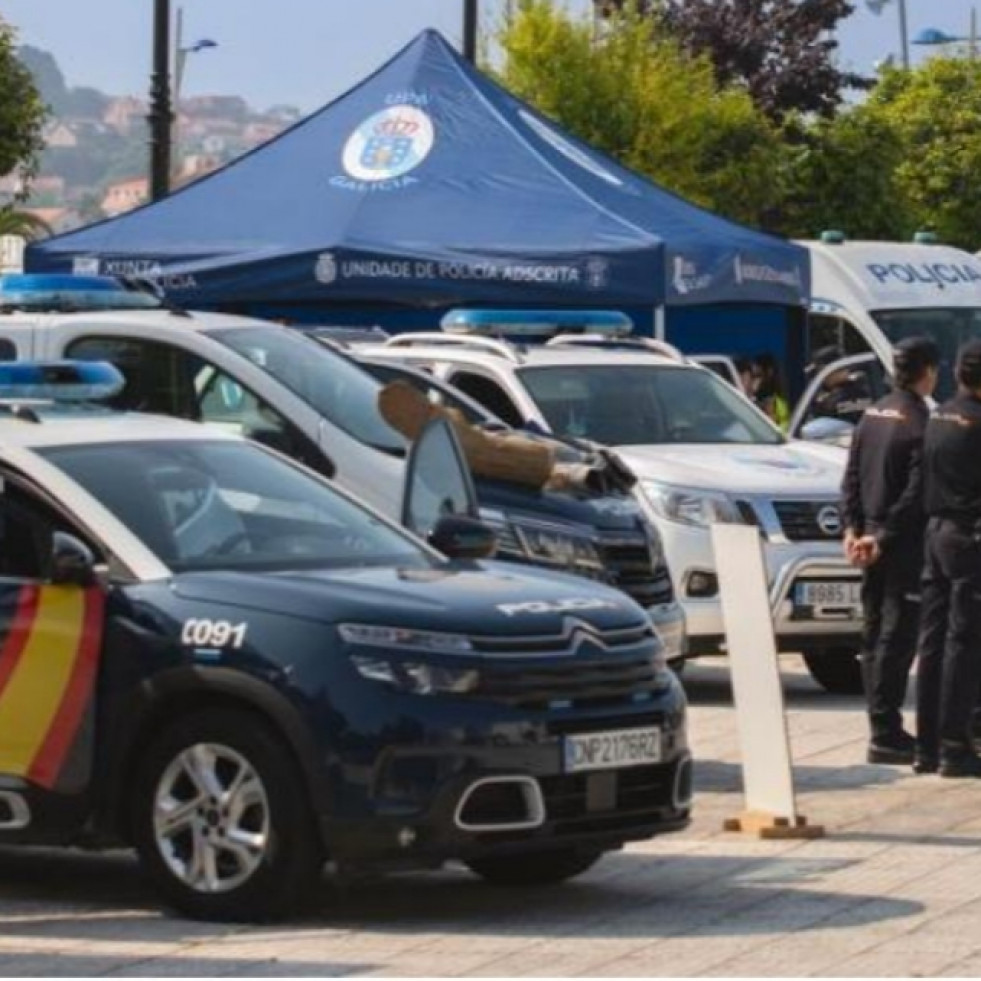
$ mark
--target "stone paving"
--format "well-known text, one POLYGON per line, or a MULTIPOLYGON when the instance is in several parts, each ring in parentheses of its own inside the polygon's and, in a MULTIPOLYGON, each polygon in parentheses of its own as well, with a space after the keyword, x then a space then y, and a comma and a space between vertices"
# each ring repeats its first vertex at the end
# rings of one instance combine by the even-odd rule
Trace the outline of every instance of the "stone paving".
POLYGON ((325 881, 316 912, 288 925, 258 928, 203 925, 160 913, 130 856, 0 850, 0 975, 243 976, 285 975, 520 976, 593 975, 616 977, 806 975, 851 976, 908 975, 972 976, 981 973, 981 784, 913 776, 910 771, 864 765, 865 724, 859 701, 821 693, 793 658, 784 671, 801 811, 830 832, 822 841, 760 842, 721 831, 722 820, 739 812, 742 803, 735 729, 724 663, 690 665, 685 679, 692 698, 691 725, 696 758, 696 819, 688 831, 615 853, 574 883, 544 890, 513 892, 490 889, 462 871, 374 879, 342 886, 325 881))

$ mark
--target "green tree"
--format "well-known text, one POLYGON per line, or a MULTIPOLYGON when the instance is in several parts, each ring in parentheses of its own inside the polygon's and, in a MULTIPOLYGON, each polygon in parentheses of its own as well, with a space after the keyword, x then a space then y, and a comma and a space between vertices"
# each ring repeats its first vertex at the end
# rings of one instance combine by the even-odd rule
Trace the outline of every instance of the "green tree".
POLYGON ((743 88, 720 86, 708 58, 686 55, 676 42, 659 34, 653 22, 631 6, 597 30, 588 19, 577 18, 546 0, 519 0, 517 8, 502 24, 495 39, 503 57, 500 79, 504 85, 581 139, 665 187, 706 208, 750 224, 762 224, 780 202, 784 148, 777 129, 761 114, 743 88))
POLYGON ((869 111, 866 105, 858 105, 831 119, 822 119, 806 125, 799 120, 788 126, 786 131, 791 149, 786 194, 777 228, 789 237, 812 238, 825 229, 841 230, 852 238, 899 239, 908 238, 917 225, 911 206, 897 178, 897 172, 905 153, 903 141, 892 125, 869 111))
POLYGON ((46 237, 52 234, 52 229, 44 220, 28 212, 19 211, 9 207, 0 208, 0 235, 15 235, 20 236, 30 241, 46 237))
POLYGON ((47 112, 30 73, 18 59, 15 52, 15 32, 5 21, 0 20, 0 175, 6 175, 17 169, 24 177, 24 194, 28 193, 30 179, 36 175, 43 146, 42 132, 47 112))
POLYGON ((896 133, 904 151, 895 166, 895 183, 902 198, 908 201, 915 226, 934 229, 943 241, 973 250, 981 244, 981 62, 974 59, 933 58, 913 71, 889 71, 870 96, 864 112, 870 122, 896 133))

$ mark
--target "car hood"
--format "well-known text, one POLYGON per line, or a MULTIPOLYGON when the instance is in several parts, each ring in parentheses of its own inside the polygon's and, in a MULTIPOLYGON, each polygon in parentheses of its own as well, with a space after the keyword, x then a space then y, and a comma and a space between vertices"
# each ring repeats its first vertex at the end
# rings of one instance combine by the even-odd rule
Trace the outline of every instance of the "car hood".
POLYGON ((779 445, 687 444, 620 447, 617 452, 640 479, 658 480, 669 484, 731 493, 808 494, 833 496, 839 493, 847 456, 846 452, 837 447, 815 446, 802 441, 779 445))
POLYGON ((605 630, 646 624, 646 613, 623 593, 577 577, 537 570, 525 570, 506 563, 488 562, 479 564, 448 564, 434 568, 412 569, 377 568, 267 573, 204 572, 180 574, 171 587, 182 598, 331 623, 352 622, 461 633, 523 636, 561 632, 569 615, 605 630))

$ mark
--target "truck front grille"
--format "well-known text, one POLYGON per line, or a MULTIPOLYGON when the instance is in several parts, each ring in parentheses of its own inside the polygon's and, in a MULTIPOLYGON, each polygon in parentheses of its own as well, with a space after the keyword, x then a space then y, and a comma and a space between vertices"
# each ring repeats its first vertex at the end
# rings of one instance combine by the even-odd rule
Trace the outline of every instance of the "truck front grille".
POLYGON ((834 501, 784 501, 773 501, 773 507, 785 536, 790 541, 833 541, 840 540, 843 532, 841 515, 838 503, 834 501))
POLYGON ((666 563, 662 560, 656 567, 652 559, 650 544, 642 531, 601 536, 598 547, 605 566, 610 576, 611 583, 624 591, 642 606, 647 607, 671 602, 674 597, 670 575, 666 563))

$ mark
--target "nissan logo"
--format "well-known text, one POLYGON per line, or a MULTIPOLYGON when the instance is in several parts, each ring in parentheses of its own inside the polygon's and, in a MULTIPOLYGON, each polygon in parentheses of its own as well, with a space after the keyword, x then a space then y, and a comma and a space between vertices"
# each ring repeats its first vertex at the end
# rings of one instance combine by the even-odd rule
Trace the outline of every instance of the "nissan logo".
POLYGON ((820 508, 817 514, 816 519, 817 524, 822 533, 829 537, 835 537, 840 535, 842 531, 842 524, 840 512, 837 506, 830 505, 820 508))

